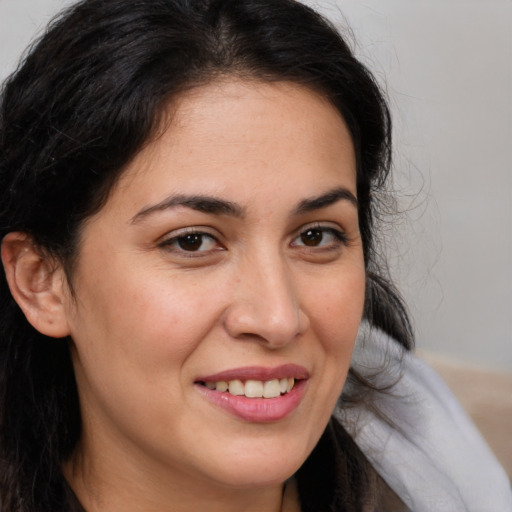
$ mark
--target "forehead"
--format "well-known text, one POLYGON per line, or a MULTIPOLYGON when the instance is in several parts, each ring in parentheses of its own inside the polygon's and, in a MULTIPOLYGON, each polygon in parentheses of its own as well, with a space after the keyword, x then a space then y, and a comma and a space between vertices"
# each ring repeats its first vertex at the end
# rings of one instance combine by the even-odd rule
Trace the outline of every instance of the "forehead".
POLYGON ((299 85, 281 82, 271 83, 225 79, 188 91, 177 98, 167 109, 165 120, 157 134, 134 159, 121 177, 119 189, 126 190, 132 186, 147 193, 146 201, 155 202, 174 187, 181 193, 212 193, 217 195, 236 188, 239 194, 257 195, 258 191, 278 193, 293 187, 299 195, 306 197, 321 194, 326 187, 344 186, 355 194, 355 157, 351 136, 340 114, 323 96, 299 85))

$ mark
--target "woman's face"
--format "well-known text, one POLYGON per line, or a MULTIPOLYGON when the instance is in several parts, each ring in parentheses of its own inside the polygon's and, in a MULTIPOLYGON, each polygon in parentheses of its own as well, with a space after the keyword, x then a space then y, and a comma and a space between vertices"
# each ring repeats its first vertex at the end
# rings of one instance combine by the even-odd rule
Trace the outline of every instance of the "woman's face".
POLYGON ((284 83, 271 84, 223 80, 182 95, 168 116, 168 127, 132 160, 102 210, 85 222, 73 282, 75 297, 67 302, 66 309, 83 418, 83 434, 77 454, 92 475, 124 474, 125 481, 163 478, 185 488, 187 482, 227 488, 275 486, 294 473, 310 453, 324 430, 345 380, 363 307, 365 274, 357 211, 355 157, 351 138, 338 112, 323 98, 304 88, 284 83))

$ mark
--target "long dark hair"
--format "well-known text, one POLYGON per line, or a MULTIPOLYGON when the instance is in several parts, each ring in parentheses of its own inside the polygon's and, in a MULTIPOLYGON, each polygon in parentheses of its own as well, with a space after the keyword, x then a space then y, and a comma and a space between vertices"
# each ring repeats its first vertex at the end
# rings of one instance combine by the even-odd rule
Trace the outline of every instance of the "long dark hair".
MULTIPOLYGON (((378 194, 384 189, 391 161, 391 126, 387 105, 371 74, 358 62, 338 32, 318 14, 294 0, 83 0, 55 19, 3 88, 0 115, 0 238, 13 231, 27 232, 42 251, 59 259, 71 278, 81 224, 104 204, 114 183, 137 152, 155 134, 166 106, 183 91, 207 83, 222 75, 267 81, 289 81, 303 85, 326 97, 342 115, 352 136, 357 158, 357 189, 360 227, 367 273, 365 318, 408 348, 412 338, 407 313, 376 255, 374 226, 379 210, 378 194)), ((69 351, 69 340, 47 338, 30 326, 11 296, 4 274, 0 275, 0 505, 3 512, 54 512, 80 509, 62 475, 61 465, 71 454, 79 438, 81 421, 77 391, 69 351)), ((357 510, 367 491, 367 463, 341 427, 330 424, 318 446, 297 476, 304 509, 319 511, 343 502, 343 510, 357 510), (328 492, 316 492, 308 482, 320 481, 312 477, 332 444, 341 455, 334 461, 338 482, 333 482, 328 492), (355 498, 341 502, 336 488, 355 498), (314 495, 322 495, 322 507, 314 495), (342 455, 345 467, 339 470, 342 455)), ((364 388, 365 382, 352 372, 350 378, 364 388)))

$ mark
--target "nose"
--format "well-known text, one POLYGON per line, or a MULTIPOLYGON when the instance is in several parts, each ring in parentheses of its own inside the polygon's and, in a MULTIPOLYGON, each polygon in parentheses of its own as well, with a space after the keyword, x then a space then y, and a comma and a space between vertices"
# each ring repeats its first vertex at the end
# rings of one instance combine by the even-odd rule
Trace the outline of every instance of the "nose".
POLYGON ((225 321, 225 328, 232 337, 238 339, 256 339, 265 344, 270 348, 279 348, 284 346, 306 331, 310 324, 309 318, 302 308, 296 289, 296 284, 286 266, 280 259, 270 262, 264 259, 258 262, 253 260, 243 265, 244 269, 239 269, 233 290, 233 299, 226 312, 225 321))

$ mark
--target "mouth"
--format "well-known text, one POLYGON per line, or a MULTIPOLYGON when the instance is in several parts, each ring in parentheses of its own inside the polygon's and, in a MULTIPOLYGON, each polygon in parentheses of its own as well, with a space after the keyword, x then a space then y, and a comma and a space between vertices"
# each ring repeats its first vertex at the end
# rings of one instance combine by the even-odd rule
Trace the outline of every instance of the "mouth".
POLYGON ((292 413, 299 405, 303 398, 309 377, 309 372, 304 367, 292 364, 287 364, 276 368, 254 367, 248 367, 229 370, 197 379, 195 383, 202 395, 212 404, 245 421, 256 423, 279 421, 292 413))
POLYGON ((248 398, 276 398, 291 392, 295 385, 295 378, 291 377, 279 378, 264 381, 251 379, 244 381, 237 379, 227 381, 223 380, 215 381, 200 381, 199 384, 211 390, 223 393, 228 393, 234 396, 244 396, 248 398))

